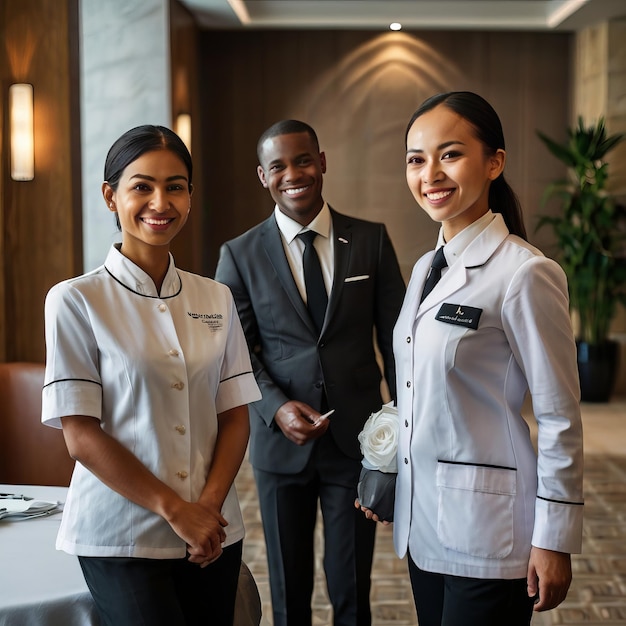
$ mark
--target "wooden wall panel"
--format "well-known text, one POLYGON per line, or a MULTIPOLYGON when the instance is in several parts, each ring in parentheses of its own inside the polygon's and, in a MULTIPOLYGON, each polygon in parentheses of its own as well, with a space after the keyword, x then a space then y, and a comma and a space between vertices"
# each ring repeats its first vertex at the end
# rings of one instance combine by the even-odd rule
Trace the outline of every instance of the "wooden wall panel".
POLYGON ((543 191, 547 182, 564 175, 559 163, 550 156, 534 134, 538 128, 555 137, 563 136, 570 118, 570 34, 471 32, 377 33, 361 31, 277 32, 203 32, 199 73, 204 121, 203 147, 206 155, 203 173, 209 212, 206 235, 210 272, 214 271, 220 244, 258 222, 270 213, 274 204, 256 178, 256 141, 261 132, 278 119, 294 117, 309 122, 317 131, 328 162, 324 198, 339 211, 387 223, 406 279, 416 259, 434 245, 437 228, 410 197, 404 177, 404 130, 409 117, 422 100, 439 91, 467 89, 483 94, 501 115, 508 148, 507 175, 523 201, 530 238, 549 253, 550 233, 533 233, 543 191))
POLYGON ((55 0, 22 0, 0 3, 0 78, 2 101, 6 103, 8 87, 12 82, 30 82, 34 89, 35 179, 29 182, 15 182, 10 179, 8 152, 7 110, 4 105, 0 183, 1 282, 0 325, 3 329, 0 360, 44 361, 43 305, 46 292, 56 282, 82 271, 80 200, 80 127, 78 71, 78 0, 60 3, 55 0))
POLYGON ((202 117, 199 103, 197 74, 198 68, 198 29, 190 12, 177 1, 171 1, 170 8, 171 78, 172 116, 172 129, 176 130, 176 118, 181 112, 191 115, 192 127, 191 149, 194 167, 192 207, 187 223, 172 245, 172 252, 179 268, 202 274, 205 268, 204 254, 205 248, 203 235, 206 209, 204 199, 204 189, 202 173, 202 150, 201 137, 202 117))

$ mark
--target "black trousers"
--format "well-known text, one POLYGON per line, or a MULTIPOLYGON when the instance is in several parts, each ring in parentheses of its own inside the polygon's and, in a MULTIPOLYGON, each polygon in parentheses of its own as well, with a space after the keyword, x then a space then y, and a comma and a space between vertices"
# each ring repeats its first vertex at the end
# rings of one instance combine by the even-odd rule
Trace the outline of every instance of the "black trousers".
POLYGON ((329 432, 318 440, 307 467, 298 474, 277 474, 254 469, 258 490, 267 549, 274 626, 310 626, 312 621, 311 603, 315 571, 314 540, 318 503, 323 517, 324 537, 324 555, 323 560, 329 598, 333 607, 333 626, 367 626, 371 625, 370 596, 370 580, 376 525, 353 507, 361 465, 360 461, 348 458, 338 449, 329 432))
POLYGON ((528 626, 531 622, 534 599, 528 597, 526 579, 503 580, 499 579, 480 579, 438 574, 420 570, 409 556, 409 571, 419 624, 421 626, 528 626))
POLYGON ((102 626, 207 626, 232 626, 242 552, 242 541, 225 548, 218 560, 204 568, 185 559, 155 559, 108 557, 78 557, 86 581, 94 600, 102 626))

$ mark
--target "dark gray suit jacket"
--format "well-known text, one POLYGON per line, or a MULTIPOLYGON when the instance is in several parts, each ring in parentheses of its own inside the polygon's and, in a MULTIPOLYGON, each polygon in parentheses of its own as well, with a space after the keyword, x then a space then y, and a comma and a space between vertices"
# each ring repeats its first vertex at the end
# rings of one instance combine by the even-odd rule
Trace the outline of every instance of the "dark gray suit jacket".
POLYGON ((392 348, 392 332, 404 297, 405 287, 396 256, 384 225, 345 216, 331 209, 335 258, 334 279, 323 329, 319 338, 296 285, 285 254, 278 226, 273 216, 222 246, 215 278, 231 288, 251 351, 252 363, 263 399, 250 405, 250 461, 255 468, 276 473, 297 473, 305 467, 313 445, 297 446, 286 438, 273 419, 278 408, 289 400, 300 400, 319 410, 325 388, 329 408, 335 409, 328 433, 346 455, 357 459, 361 457, 357 436, 369 415, 380 408, 382 400, 380 392, 381 373, 374 349, 374 330, 384 365, 385 378, 395 399, 395 369, 392 348))

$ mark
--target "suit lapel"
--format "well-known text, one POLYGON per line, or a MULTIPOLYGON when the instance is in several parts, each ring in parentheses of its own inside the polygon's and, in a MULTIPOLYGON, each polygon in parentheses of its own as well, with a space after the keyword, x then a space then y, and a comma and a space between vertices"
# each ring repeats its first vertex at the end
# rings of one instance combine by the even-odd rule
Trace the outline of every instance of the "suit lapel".
POLYGON ((316 331, 307 308, 301 296, 294 279, 285 253, 281 236, 274 217, 272 215, 265 223, 265 227, 261 230, 262 244, 270 262, 283 289, 286 293, 294 309, 306 325, 316 334, 316 331))
POLYGON ((332 221, 334 265, 333 285, 330 296, 324 324, 325 329, 336 311, 345 282, 347 276, 353 241, 352 223, 330 208, 332 221))
MULTIPOLYGON (((307 308, 301 297, 290 268, 284 249, 281 235, 274 217, 270 216, 261 232, 263 247, 282 287, 288 296, 295 310, 312 332, 317 333, 307 308)), ((334 268, 333 283, 322 333, 328 325, 337 308, 348 271, 352 248, 353 236, 351 220, 331 209, 334 258, 334 268)))

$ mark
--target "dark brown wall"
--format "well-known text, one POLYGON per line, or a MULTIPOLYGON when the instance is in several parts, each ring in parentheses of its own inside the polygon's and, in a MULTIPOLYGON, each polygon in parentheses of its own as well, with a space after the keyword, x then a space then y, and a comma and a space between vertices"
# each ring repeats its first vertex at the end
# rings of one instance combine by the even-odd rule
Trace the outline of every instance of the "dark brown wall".
POLYGON ((563 136, 569 119, 571 36, 566 34, 457 32, 387 33, 327 31, 277 32, 203 32, 199 73, 205 126, 202 143, 206 154, 203 176, 207 190, 208 210, 207 242, 210 274, 214 271, 220 244, 269 215, 274 204, 256 177, 256 140, 262 131, 277 120, 289 117, 300 118, 316 127, 328 164, 324 196, 339 211, 388 224, 406 279, 415 260, 435 243, 436 227, 417 207, 408 191, 404 177, 404 130, 410 116, 423 99, 439 91, 466 89, 479 92, 492 103, 501 116, 507 141, 508 159, 506 171, 525 208, 527 225, 533 241, 546 249, 550 233, 532 234, 543 191, 548 182, 564 174, 559 165, 543 148, 534 132, 538 128, 555 137, 563 136))
POLYGON ((43 361, 45 352, 43 330, 43 305, 46 292, 54 283, 82 271, 80 195, 80 135, 78 64, 78 0, 19 0, 0 3, 0 74, 2 134, 0 140, 0 361, 43 361), (14 82, 28 82, 34 86, 35 180, 28 182, 15 182, 10 179, 7 97, 9 85, 14 82))
POLYGON ((172 243, 172 250, 178 267, 190 271, 202 273, 205 265, 204 257, 205 241, 203 234, 205 227, 205 217, 204 186, 201 174, 203 167, 201 138, 202 116, 199 101, 197 73, 198 69, 198 43, 199 31, 189 11, 175 0, 170 3, 170 23, 172 107, 172 128, 176 129, 175 122, 179 113, 191 114, 192 124, 192 136, 191 149, 194 167, 192 209, 185 227, 172 243))

